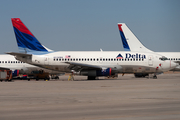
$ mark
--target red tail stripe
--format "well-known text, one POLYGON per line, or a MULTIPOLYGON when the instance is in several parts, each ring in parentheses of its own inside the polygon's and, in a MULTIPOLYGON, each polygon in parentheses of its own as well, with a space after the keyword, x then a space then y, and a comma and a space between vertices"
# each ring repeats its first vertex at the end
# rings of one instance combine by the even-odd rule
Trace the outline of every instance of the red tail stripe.
POLYGON ((121 27, 122 25, 123 24, 118 24, 118 27, 121 32, 123 32, 121 27))
POLYGON ((14 27, 18 29, 18 30, 22 32, 30 35, 34 37, 34 36, 23 23, 20 19, 21 18, 11 18, 13 26, 14 27))

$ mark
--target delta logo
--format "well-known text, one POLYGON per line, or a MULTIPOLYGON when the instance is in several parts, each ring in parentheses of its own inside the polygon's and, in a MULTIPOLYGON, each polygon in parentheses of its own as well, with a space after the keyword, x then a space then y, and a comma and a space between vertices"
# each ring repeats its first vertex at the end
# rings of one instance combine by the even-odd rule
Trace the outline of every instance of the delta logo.
POLYGON ((123 59, 123 56, 120 54, 115 58, 119 59, 123 59))
MULTIPOLYGON (((141 58, 142 59, 146 59, 146 55, 135 53, 137 54, 134 54, 126 53, 125 56, 126 59, 131 59, 129 58, 137 59, 141 58)), ((119 59, 123 59, 123 56, 120 54, 115 58, 119 59)))

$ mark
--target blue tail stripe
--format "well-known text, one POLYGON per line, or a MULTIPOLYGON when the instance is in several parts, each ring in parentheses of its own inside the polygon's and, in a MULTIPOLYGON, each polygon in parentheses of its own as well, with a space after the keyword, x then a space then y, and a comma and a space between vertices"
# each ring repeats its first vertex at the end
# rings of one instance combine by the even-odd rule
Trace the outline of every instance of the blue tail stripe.
POLYGON ((33 51, 40 51, 47 52, 47 51, 39 42, 36 38, 32 36, 25 33, 20 32, 19 30, 14 27, 14 30, 16 37, 17 42, 20 52, 28 51, 26 52, 33 51))
POLYGON ((120 35, 122 40, 123 46, 125 51, 130 51, 130 49, 126 39, 123 32, 121 31, 120 30, 120 35))

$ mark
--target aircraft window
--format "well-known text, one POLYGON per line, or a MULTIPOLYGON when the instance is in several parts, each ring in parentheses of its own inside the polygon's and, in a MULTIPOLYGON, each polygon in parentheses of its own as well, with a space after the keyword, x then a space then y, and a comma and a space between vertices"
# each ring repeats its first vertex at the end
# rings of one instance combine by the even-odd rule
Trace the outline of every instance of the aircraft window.
POLYGON ((177 61, 177 58, 176 59, 177 61))
POLYGON ((121 61, 121 59, 117 59, 120 61, 121 61))
POLYGON ((180 61, 180 58, 179 59, 180 61))
POLYGON ((129 60, 132 61, 132 59, 129 60))
POLYGON ((75 59, 72 60, 75 61, 75 59))
POLYGON ((95 61, 95 57, 93 60, 95 61))
POLYGON ((86 58, 83 60, 86 61, 86 58))
POLYGON ((0 62, 1 64, 1 60, 0 62))
POLYGON ((7 63, 7 61, 4 62, 7 63))
POLYGON ((108 60, 110 61, 110 57, 108 60))
POLYGON ((58 60, 61 61, 61 59, 58 60))
POLYGON ((124 59, 121 60, 124 61, 124 59))
POLYGON ((82 62, 84 60, 82 57, 82 62))
POLYGON ((97 62, 99 60, 97 57, 97 62))
POLYGON ((102 61, 102 59, 99 60, 102 61))
POLYGON ((138 60, 141 61, 141 59, 138 60))
POLYGON ((126 60, 129 61, 129 59, 126 60))
POLYGON ((89 58, 86 60, 89 61, 89 58))
POLYGON ((141 60, 144 61, 144 59, 141 60))
POLYGON ((76 60, 77 61, 78 61, 77 57, 76 60))
POLYGON ((138 61, 138 59, 135 60, 138 61))
POLYGON ((4 63, 4 61, 1 62, 4 63))
POLYGON ((135 61, 135 59, 132 60, 135 61))
POLYGON ((79 60, 80 61, 81 61, 80 57, 79 60))

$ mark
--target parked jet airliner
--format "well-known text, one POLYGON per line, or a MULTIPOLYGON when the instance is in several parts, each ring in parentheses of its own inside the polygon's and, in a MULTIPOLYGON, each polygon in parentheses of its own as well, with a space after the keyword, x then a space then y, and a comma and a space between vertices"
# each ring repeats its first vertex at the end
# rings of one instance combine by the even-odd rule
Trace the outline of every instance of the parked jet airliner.
POLYGON ((51 75, 55 75, 60 74, 58 71, 54 71, 46 69, 32 65, 16 60, 14 56, 10 55, 5 55, 7 54, 3 55, 4 54, 0 55, 0 70, 12 70, 13 72, 13 77, 19 76, 19 74, 31 74, 33 70, 34 71, 43 70, 50 73, 51 75))
MULTIPOLYGON (((154 51, 150 50, 143 45, 132 32, 126 25, 125 23, 118 23, 118 26, 121 38, 123 45, 125 51, 142 52, 152 52, 154 51)), ((167 57, 169 61, 170 60, 173 61, 177 63, 180 63, 180 52, 156 52, 154 53, 160 54, 167 57)), ((174 71, 180 71, 180 66, 175 67, 177 68, 171 69, 174 71)))
POLYGON ((137 72, 154 73, 154 78, 156 78, 156 73, 167 71, 176 67, 178 65, 171 61, 167 60, 162 55, 152 52, 131 52, 119 51, 115 52, 109 51, 82 51, 84 52, 76 51, 60 51, 56 52, 48 49, 38 41, 35 37, 22 22, 19 18, 11 18, 17 42, 20 53, 11 52, 7 54, 14 55, 17 60, 41 67, 53 70, 64 72, 75 72, 80 75, 88 76, 88 79, 94 79, 99 76, 111 76, 120 73, 132 73, 137 72))

